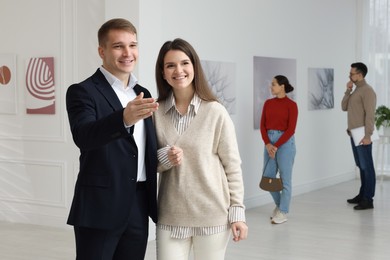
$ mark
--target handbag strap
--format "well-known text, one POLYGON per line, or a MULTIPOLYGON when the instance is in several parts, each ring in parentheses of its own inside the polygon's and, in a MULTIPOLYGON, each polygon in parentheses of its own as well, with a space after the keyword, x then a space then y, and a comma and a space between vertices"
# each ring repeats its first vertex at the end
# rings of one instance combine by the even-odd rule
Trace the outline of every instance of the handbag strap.
MULTIPOLYGON (((271 158, 272 157, 268 157, 268 159, 263 169, 262 177, 263 175, 264 177, 264 173, 267 166, 271 158)), ((278 165, 276 155, 275 153, 275 159, 274 159, 276 163, 276 172, 278 172, 278 168, 279 170, 278 165)))

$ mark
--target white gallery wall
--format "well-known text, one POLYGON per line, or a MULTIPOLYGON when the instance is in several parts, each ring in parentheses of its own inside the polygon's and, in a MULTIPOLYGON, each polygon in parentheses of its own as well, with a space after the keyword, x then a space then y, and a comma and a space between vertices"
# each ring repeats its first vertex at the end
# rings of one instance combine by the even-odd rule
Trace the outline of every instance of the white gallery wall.
MULTIPOLYGON (((340 110, 340 106, 351 63, 357 61, 360 56, 360 0, 249 0, 237 1, 229 0, 199 1, 159 0, 34 0, 1 0, 0 16, 1 32, 0 54, 16 54, 16 78, 15 113, 0 113, 0 220, 64 227, 72 197, 74 184, 77 174, 79 152, 74 145, 70 134, 65 105, 65 94, 68 86, 91 75, 101 63, 97 53, 97 30, 105 20, 115 17, 123 17, 132 21, 138 29, 140 57, 136 73, 142 86, 148 87, 156 97, 154 74, 155 62, 159 49, 164 42, 179 37, 187 40, 194 46, 202 60, 235 63, 235 83, 236 109, 232 117, 235 124, 242 161, 245 189, 245 203, 248 208, 271 202, 271 196, 257 188, 262 169, 263 145, 259 131, 253 128, 253 56, 295 59, 297 66, 295 97, 299 108, 299 117, 296 132, 297 153, 293 176, 293 194, 295 195, 355 178, 352 154, 346 132, 346 114, 340 110), (26 114, 26 62, 33 57, 54 57, 55 79, 55 105, 56 111, 54 115, 26 114), (308 111, 308 68, 334 68, 334 109, 308 111)), ((291 214, 295 210, 292 203, 291 214)))
POLYGON ((348 77, 351 63, 359 59, 360 24, 361 2, 355 0, 331 1, 309 0, 281 0, 209 1, 203 0, 194 2, 173 0, 155 1, 140 1, 140 20, 139 27, 141 58, 139 69, 139 75, 144 84, 154 85, 153 73, 155 61, 158 50, 165 41, 179 37, 187 40, 194 46, 202 60, 233 62, 236 66, 236 112, 232 117, 235 124, 242 160, 245 188, 245 202, 248 208, 272 201, 269 194, 260 190, 258 186, 263 164, 263 144, 259 131, 253 128, 253 56, 296 59, 297 69, 296 97, 299 109, 299 117, 296 132, 297 153, 293 176, 293 194, 298 194, 355 178, 353 159, 349 141, 346 135, 346 114, 340 110, 340 104, 348 77), (334 68, 334 108, 329 110, 308 111, 308 68, 334 68), (145 44, 149 45, 147 49, 141 49, 145 44))

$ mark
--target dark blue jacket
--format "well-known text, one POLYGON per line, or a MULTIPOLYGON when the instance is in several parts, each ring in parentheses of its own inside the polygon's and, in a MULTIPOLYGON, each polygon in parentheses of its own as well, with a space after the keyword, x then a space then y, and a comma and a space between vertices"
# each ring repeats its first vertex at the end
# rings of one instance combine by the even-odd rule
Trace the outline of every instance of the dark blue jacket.
MULTIPOLYGON (((124 224, 127 220, 135 197, 137 174, 137 147, 133 137, 134 125, 129 131, 124 127, 123 116, 123 107, 115 92, 99 69, 93 75, 84 81, 69 87, 66 96, 66 104, 73 140, 80 150, 80 168, 75 188, 74 196, 67 224, 78 226, 103 229, 114 229, 124 224)), ((147 179, 148 201, 149 215, 155 223, 157 219, 156 193, 157 189, 157 148, 155 131, 151 117, 144 119, 146 135, 146 141, 145 162, 147 179)), ((145 98, 151 97, 148 90, 136 84, 134 89, 137 95, 142 91, 145 98)))

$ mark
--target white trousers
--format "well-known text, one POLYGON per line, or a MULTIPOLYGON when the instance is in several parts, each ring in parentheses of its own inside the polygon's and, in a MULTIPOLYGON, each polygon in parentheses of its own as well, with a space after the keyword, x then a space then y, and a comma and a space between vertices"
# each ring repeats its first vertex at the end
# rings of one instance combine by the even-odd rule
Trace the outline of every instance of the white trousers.
POLYGON ((157 260, 188 260, 190 255, 191 247, 193 250, 194 260, 224 260, 225 254, 231 231, 229 230, 223 232, 208 236, 196 236, 185 239, 175 239, 170 236, 171 232, 163 229, 157 228, 157 260))

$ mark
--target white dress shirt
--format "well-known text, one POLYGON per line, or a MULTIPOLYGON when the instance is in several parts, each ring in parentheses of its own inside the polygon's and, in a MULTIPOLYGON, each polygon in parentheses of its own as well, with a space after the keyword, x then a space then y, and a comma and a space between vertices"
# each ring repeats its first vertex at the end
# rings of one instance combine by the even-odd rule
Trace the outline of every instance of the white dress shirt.
MULTIPOLYGON (((126 107, 129 101, 133 100, 136 96, 134 89, 134 87, 138 82, 136 78, 132 73, 127 86, 123 86, 123 83, 117 78, 109 72, 102 66, 99 68, 115 92, 123 107, 126 107)), ((134 129, 133 136, 137 146, 138 152, 138 164, 137 181, 146 181, 145 156, 146 134, 144 127, 144 120, 140 120, 134 125, 134 129)), ((126 128, 130 128, 132 126, 125 126, 126 128)))

